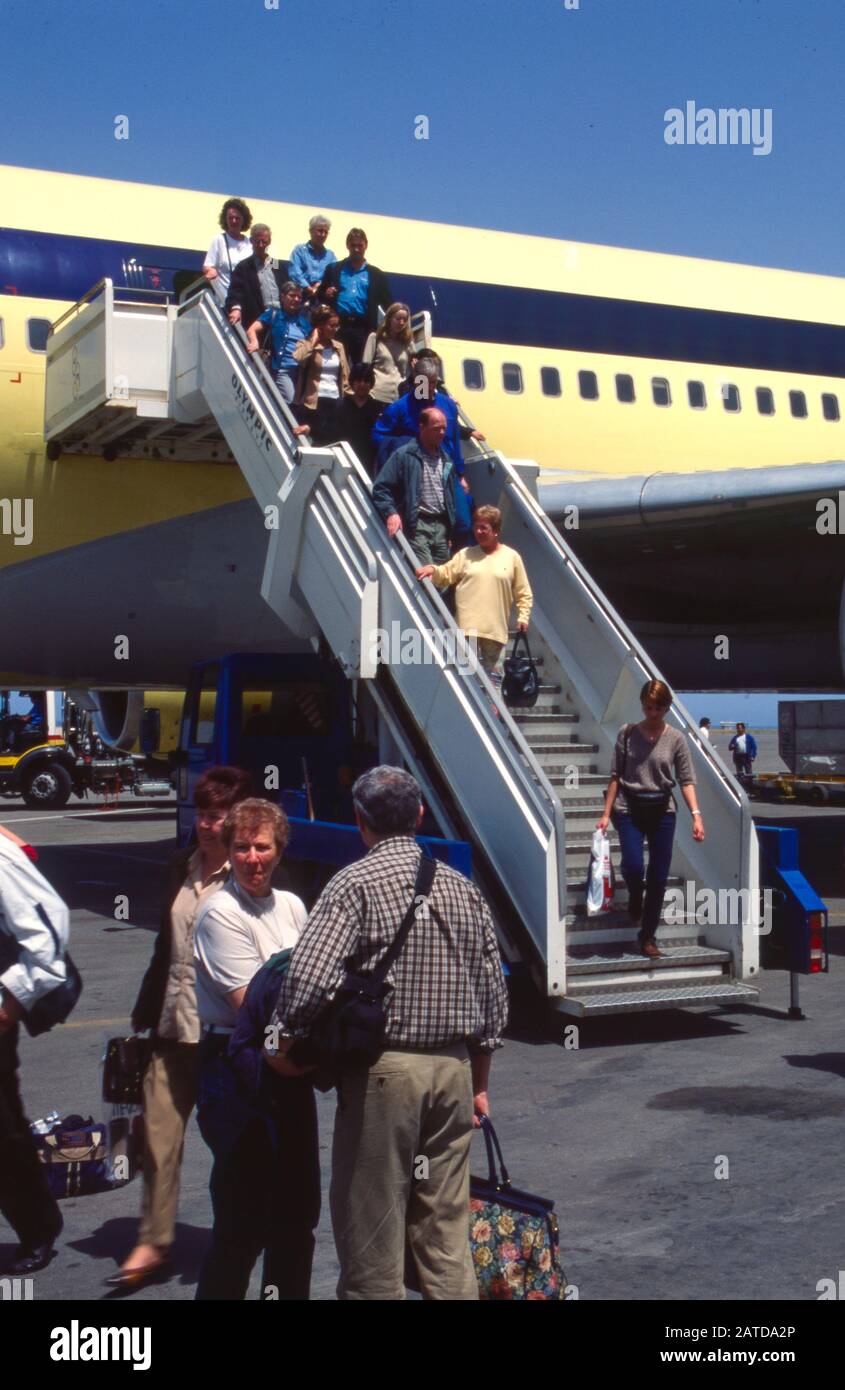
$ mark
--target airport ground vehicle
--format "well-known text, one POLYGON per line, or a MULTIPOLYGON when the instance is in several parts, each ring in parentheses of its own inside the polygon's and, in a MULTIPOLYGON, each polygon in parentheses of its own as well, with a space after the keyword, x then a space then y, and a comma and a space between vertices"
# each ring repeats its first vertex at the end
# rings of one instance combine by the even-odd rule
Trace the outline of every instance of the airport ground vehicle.
POLYGON ((778 704, 778 748, 781 759, 787 764, 787 772, 755 775, 752 789, 765 796, 774 796, 783 801, 804 801, 818 805, 845 803, 845 700, 781 700, 778 704))
MULTIPOLYGON (((175 755, 179 844, 186 844, 193 828, 195 783, 211 765, 225 764, 243 767, 252 774, 257 794, 279 802, 287 813, 292 832, 283 863, 292 887, 310 904, 332 873, 366 853, 354 819, 350 789, 356 776, 379 761, 378 747, 369 740, 350 685, 337 663, 325 655, 295 653, 283 655, 236 654, 194 666, 186 692, 179 748, 175 755)), ((428 819, 421 838, 435 856, 471 877, 472 859, 469 843, 440 836, 436 823, 428 819)))
POLYGON ((40 706, 40 718, 36 728, 22 715, 11 713, 11 691, 0 691, 0 796, 21 797, 32 808, 61 809, 73 794, 81 798, 90 794, 115 795, 122 790, 131 790, 138 796, 167 796, 172 790, 170 781, 150 773, 147 756, 107 748, 92 729, 89 719, 74 701, 55 691, 34 692, 33 704, 40 706))

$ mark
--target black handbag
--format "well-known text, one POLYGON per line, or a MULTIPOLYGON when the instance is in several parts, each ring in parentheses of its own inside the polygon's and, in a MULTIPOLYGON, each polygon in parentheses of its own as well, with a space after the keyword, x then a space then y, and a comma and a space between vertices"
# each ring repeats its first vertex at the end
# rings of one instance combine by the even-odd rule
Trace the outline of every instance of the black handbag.
MULTIPOLYGON (((667 811, 670 803, 673 799, 670 791, 665 792, 655 791, 633 791, 624 786, 623 781, 624 794, 629 813, 635 822, 639 821, 657 822, 667 811)), ((632 725, 628 725, 625 732, 623 758, 623 778, 627 769, 628 745, 632 725)))
POLYGON ((507 705, 520 708, 529 708, 535 705, 539 695, 540 683, 536 664, 531 657, 527 636, 524 632, 519 632, 513 646, 511 653, 504 661, 504 676, 502 686, 502 693, 507 705), (525 648, 524 656, 519 650, 522 643, 525 648))
POLYGON ((144 1075, 150 1060, 152 1043, 150 1039, 136 1036, 111 1038, 107 1043, 104 1061, 102 1092, 103 1101, 121 1105, 138 1106, 142 1104, 142 1092, 144 1075))
POLYGON ((387 974, 402 949, 419 910, 420 899, 427 897, 434 881, 436 862, 423 853, 416 877, 412 899, 392 944, 371 975, 365 976, 348 972, 337 993, 315 1018, 308 1037, 297 1041, 287 1054, 296 1065, 317 1065, 321 1071, 334 1075, 373 1065, 384 1049, 387 1018, 387 974))

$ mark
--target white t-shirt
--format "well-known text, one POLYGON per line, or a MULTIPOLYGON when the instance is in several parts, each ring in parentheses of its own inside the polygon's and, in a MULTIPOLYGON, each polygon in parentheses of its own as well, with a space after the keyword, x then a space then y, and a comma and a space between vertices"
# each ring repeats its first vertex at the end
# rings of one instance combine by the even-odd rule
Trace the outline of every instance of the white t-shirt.
POLYGON ((340 359, 335 349, 330 347, 322 349, 322 368, 318 390, 318 398, 325 398, 338 399, 340 395, 339 385, 340 359))
POLYGON ((291 893, 273 889, 267 897, 257 898, 243 890, 232 877, 222 889, 205 899, 196 921, 194 940, 197 1006, 201 1024, 234 1027, 237 1015, 228 998, 231 992, 248 985, 260 967, 273 955, 296 944, 308 914, 301 900, 291 893))
POLYGON ((736 754, 745 755, 746 751, 746 734, 736 736, 735 748, 736 754))
POLYGON ((231 277, 230 264, 232 272, 238 264, 250 256, 253 251, 252 243, 247 236, 238 241, 222 231, 213 238, 203 264, 204 269, 213 267, 218 273, 224 292, 228 292, 231 277))
POLYGON ((699 732, 700 736, 704 738, 709 740, 710 737, 709 730, 706 726, 699 726, 699 732))

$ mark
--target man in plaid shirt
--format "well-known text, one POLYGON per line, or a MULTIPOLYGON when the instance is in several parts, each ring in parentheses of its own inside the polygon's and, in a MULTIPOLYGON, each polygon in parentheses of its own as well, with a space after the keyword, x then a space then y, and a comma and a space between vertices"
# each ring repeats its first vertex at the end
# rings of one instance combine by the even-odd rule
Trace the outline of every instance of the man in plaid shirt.
MULTIPOLYGON (((468 1240, 469 1153, 475 1113, 489 1114, 487 1087, 492 1052, 501 1045, 507 1014, 505 983, 490 912, 477 888, 460 874, 438 863, 433 886, 387 979, 392 987, 387 1019, 386 1049, 374 1066, 343 1077, 339 1085, 332 1160, 331 1213, 341 1272, 337 1297, 352 1300, 404 1299, 405 1240, 412 1253, 423 1299, 476 1300, 478 1293, 468 1240)), ((282 1074, 298 1071, 284 1056, 297 1039, 308 1037, 311 1021, 336 992, 348 970, 368 975, 386 952, 413 897, 420 852, 414 837, 423 816, 420 787, 407 772, 383 765, 364 774, 352 787, 357 823, 369 853, 337 874, 322 892, 295 947, 273 1020, 280 1038, 278 1055, 267 1059, 282 1074)))

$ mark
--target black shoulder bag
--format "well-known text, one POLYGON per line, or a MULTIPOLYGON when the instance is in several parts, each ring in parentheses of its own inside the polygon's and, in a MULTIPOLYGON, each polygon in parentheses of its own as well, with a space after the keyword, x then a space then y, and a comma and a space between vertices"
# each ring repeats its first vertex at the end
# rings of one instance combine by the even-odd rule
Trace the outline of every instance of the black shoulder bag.
POLYGON ((375 970, 368 977, 348 972, 337 993, 315 1018, 308 1037, 296 1042, 287 1055, 298 1065, 318 1065, 320 1069, 335 1074, 372 1066, 384 1049, 387 1018, 387 975, 402 949, 417 915, 419 900, 428 896, 434 880, 437 862, 423 853, 414 885, 413 896, 394 940, 375 970))
POLYGON ((632 725, 628 724, 625 731, 622 776, 620 780, 623 785, 624 795, 632 821, 642 820, 657 821, 667 812, 672 797, 671 792, 649 791, 632 791, 624 783, 624 775, 627 770, 628 746, 632 725))
POLYGON ((511 654, 504 661, 504 675, 502 687, 502 693, 507 705, 519 708, 531 708, 536 704, 539 694, 539 678, 536 665, 531 656, 526 633, 520 631, 515 640, 511 654), (524 656, 519 650, 522 643, 525 650, 524 656))

